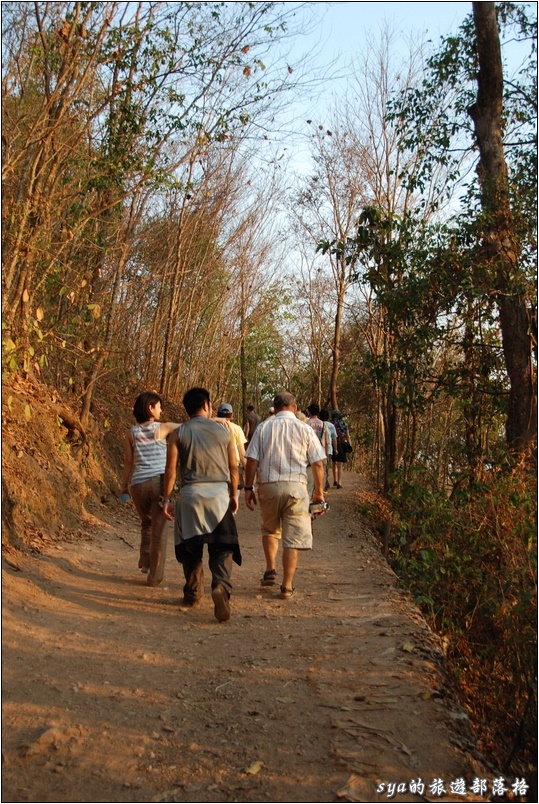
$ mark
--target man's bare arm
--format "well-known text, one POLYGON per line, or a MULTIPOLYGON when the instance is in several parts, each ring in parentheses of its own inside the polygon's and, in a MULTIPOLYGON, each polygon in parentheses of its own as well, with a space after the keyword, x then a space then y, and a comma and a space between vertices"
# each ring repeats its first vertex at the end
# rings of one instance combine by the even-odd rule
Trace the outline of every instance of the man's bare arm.
POLYGON ((232 437, 230 437, 228 445, 228 460, 230 476, 229 494, 230 498, 230 504, 232 512, 236 513, 238 506, 238 502, 236 498, 239 480, 239 472, 237 464, 236 451, 232 437))
POLYGON ((228 444, 228 466, 230 473, 230 498, 235 497, 238 491, 238 486, 240 475, 238 468, 238 461, 236 457, 236 448, 232 437, 231 435, 228 444))
MULTIPOLYGON (((167 442, 167 452, 166 465, 163 484, 163 496, 165 500, 170 499, 173 492, 176 480, 177 468, 179 453, 177 432, 174 432, 169 435, 167 442)), ((163 511, 167 519, 172 519, 172 503, 163 503, 163 511)))
POLYGON ((313 502, 324 502, 324 489, 325 475, 323 461, 314 461, 311 465, 314 483, 314 490, 312 498, 313 502))
POLYGON ((257 502, 255 493, 253 489, 254 485, 254 482, 258 466, 258 460, 248 457, 246 458, 245 477, 245 502, 249 510, 254 510, 254 506, 257 502))

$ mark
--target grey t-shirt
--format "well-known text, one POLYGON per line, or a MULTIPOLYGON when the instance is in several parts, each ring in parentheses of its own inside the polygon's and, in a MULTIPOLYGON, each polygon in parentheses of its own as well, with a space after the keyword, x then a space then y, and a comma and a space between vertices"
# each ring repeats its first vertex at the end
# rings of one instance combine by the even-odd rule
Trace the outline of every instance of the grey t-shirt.
MULTIPOLYGON (((212 534, 228 512, 230 500, 228 484, 230 477, 228 458, 228 445, 231 439, 230 433, 220 425, 202 416, 195 416, 176 431, 178 436, 181 483, 181 493, 175 516, 175 540, 176 544, 197 536, 207 537, 212 534)), ((225 538, 222 533, 219 540, 237 544, 237 532, 235 524, 232 518, 229 535, 225 538)))
POLYGON ((181 481, 181 485, 200 482, 228 482, 230 478, 228 459, 228 445, 231 438, 230 433, 217 423, 202 416, 195 416, 182 425, 177 431, 179 447, 179 458, 181 481))

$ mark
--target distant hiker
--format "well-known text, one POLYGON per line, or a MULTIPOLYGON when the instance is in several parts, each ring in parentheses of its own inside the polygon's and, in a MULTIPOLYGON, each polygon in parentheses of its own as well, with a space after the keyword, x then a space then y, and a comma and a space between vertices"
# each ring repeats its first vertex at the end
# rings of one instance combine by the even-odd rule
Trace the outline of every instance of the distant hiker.
POLYGON ((308 406, 307 411, 309 415, 306 422, 308 425, 312 427, 321 442, 323 438, 324 428, 323 424, 319 418, 320 408, 318 404, 314 403, 308 406))
POLYGON ((248 443, 250 441, 256 429, 262 420, 261 416, 258 414, 256 412, 253 405, 247 405, 247 411, 245 417, 244 425, 243 429, 248 443))
POLYGON ((222 622, 230 619, 230 604, 232 563, 242 564, 234 515, 238 509, 237 489, 238 473, 235 445, 228 431, 221 425, 211 420, 212 410, 209 393, 205 388, 192 388, 185 395, 182 402, 190 419, 169 437, 162 503, 166 517, 172 519, 173 509, 170 497, 173 491, 177 469, 179 464, 181 491, 175 510, 175 551, 177 560, 182 564, 185 581, 182 604, 191 607, 196 606, 202 598, 204 577, 202 560, 204 543, 208 544, 209 566, 212 576, 211 586, 215 617, 222 622))
POLYGON ((221 403, 218 408, 216 421, 228 430, 232 437, 236 450, 236 455, 239 473, 238 491, 236 495, 239 500, 239 492, 244 486, 245 454, 245 446, 247 439, 242 429, 239 425, 232 421, 233 415, 233 407, 228 403, 221 403))
MULTIPOLYGON (((324 469, 324 475, 326 475, 327 467, 327 449, 323 439, 326 435, 326 431, 322 422, 319 417, 320 408, 318 404, 313 403, 306 408, 309 415, 306 422, 314 431, 323 447, 326 454, 324 469)), ((314 485, 313 477, 310 465, 307 469, 308 481, 308 487, 309 495, 312 496, 314 485)))
POLYGON ((245 503, 251 511, 258 501, 254 491, 255 476, 258 476, 257 491, 262 519, 262 539, 266 565, 266 570, 261 581, 263 586, 273 586, 277 580, 276 561, 280 540, 283 545, 282 561, 283 573, 280 595, 282 599, 291 598, 295 593, 293 582, 298 560, 298 551, 312 549, 312 524, 309 512, 309 497, 307 489, 307 465, 311 463, 314 480, 313 502, 324 502, 324 483, 323 460, 326 454, 312 428, 303 423, 296 417, 297 405, 294 396, 286 391, 274 397, 275 416, 270 417, 257 428, 246 452, 245 503))
MULTIPOLYGON (((333 423, 329 421, 329 411, 325 409, 321 409, 319 415, 320 420, 323 421, 326 432, 326 436, 323 443, 326 449, 327 459, 325 467, 325 491, 329 490, 330 486, 329 479, 329 468, 330 460, 332 460, 337 453, 337 434, 336 429, 333 423)), ((334 462, 333 467, 334 477, 336 477, 336 467, 334 462)))
POLYGON ((339 489, 342 488, 342 474, 343 466, 347 461, 347 452, 351 451, 347 426, 338 410, 332 410, 332 418, 337 434, 337 453, 333 458, 334 480, 333 486, 339 489))
POLYGON ((135 401, 132 411, 138 424, 131 428, 125 439, 124 452, 124 464, 121 488, 122 495, 129 492, 141 521, 141 540, 138 566, 144 573, 148 573, 147 583, 150 587, 159 585, 163 580, 166 555, 166 537, 165 528, 167 521, 159 504, 160 497, 163 491, 163 478, 166 462, 166 437, 181 425, 174 422, 161 423, 162 398, 154 392, 142 392, 135 401))

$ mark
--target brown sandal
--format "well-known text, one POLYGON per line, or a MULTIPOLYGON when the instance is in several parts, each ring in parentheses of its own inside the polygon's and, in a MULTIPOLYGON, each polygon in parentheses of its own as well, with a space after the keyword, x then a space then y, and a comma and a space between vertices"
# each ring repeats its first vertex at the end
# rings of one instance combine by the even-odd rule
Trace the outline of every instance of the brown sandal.
POLYGON ((264 576, 261 580, 261 586, 273 586, 275 583, 277 574, 275 569, 271 569, 273 570, 268 570, 264 572, 264 576))

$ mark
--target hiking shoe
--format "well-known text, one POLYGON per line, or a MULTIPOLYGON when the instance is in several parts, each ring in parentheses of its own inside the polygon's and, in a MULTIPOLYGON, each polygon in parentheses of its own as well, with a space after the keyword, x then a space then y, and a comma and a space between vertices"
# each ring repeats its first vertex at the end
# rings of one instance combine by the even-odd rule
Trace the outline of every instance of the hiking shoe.
POLYGON ((337 487, 338 489, 342 489, 342 485, 341 484, 337 484, 337 487))
POLYGON ((338 488, 339 486, 336 481, 335 483, 334 481, 333 486, 334 488, 338 488))
POLYGON ((280 598, 283 599, 289 599, 295 596, 296 592, 295 588, 287 588, 281 585, 280 590, 280 598))
POLYGON ((199 606, 202 598, 193 598, 184 596, 180 602, 180 608, 195 608, 199 606))
POLYGON ((276 581, 276 576, 277 574, 275 569, 271 569, 273 570, 268 570, 264 572, 264 576, 261 580, 261 586, 273 586, 276 581))
POLYGON ((212 591, 212 597, 214 604, 214 611, 216 619, 220 622, 224 622, 230 619, 230 605, 228 593, 220 583, 212 591))

